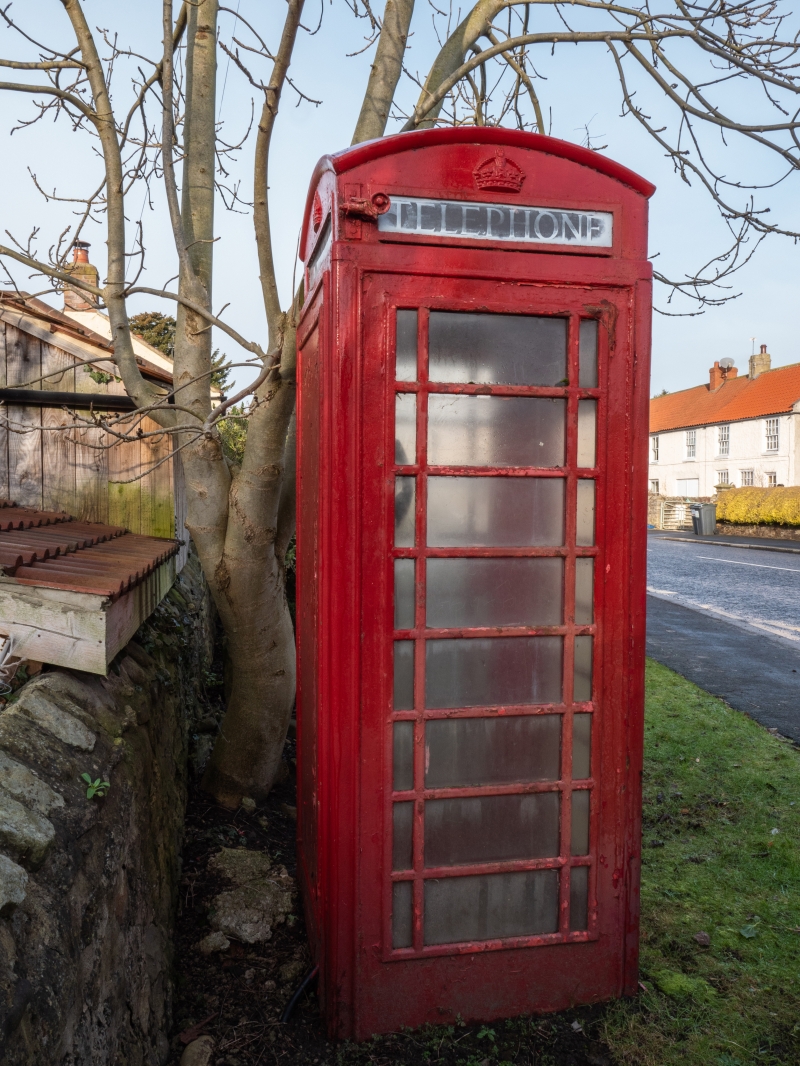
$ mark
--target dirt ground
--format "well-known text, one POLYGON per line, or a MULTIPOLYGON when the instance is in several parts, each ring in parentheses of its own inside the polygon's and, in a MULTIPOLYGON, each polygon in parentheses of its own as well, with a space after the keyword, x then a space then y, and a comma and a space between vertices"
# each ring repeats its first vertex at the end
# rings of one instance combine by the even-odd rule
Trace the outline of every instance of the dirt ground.
MULTIPOLYGON (((213 804, 196 786, 188 806, 180 904, 175 943, 176 988, 170 1066, 177 1066, 187 1043, 203 1033, 216 1039, 214 1066, 339 1066, 440 1063, 444 1066, 613 1066, 612 1056, 597 1038, 603 1008, 582 1008, 556 1015, 515 1019, 488 1025, 440 1026, 378 1038, 360 1045, 328 1041, 314 990, 303 996, 288 1024, 282 1024, 279 1016, 311 965, 300 904, 285 924, 276 926, 270 942, 251 946, 234 942, 224 954, 201 955, 193 946, 210 931, 207 915, 211 898, 226 887, 207 867, 208 861, 220 848, 242 846, 267 852, 271 860, 295 876, 295 798, 293 772, 274 790, 265 806, 249 814, 242 809, 232 813, 213 804)), ((290 740, 286 752, 290 767, 293 753, 290 740)))

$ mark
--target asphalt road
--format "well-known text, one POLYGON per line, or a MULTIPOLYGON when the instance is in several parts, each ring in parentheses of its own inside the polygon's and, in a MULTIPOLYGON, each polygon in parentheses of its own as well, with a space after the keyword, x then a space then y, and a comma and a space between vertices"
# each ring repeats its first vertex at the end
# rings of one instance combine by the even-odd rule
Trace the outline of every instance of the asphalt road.
POLYGON ((764 548, 751 540, 752 547, 737 547, 721 538, 703 540, 684 534, 651 534, 648 538, 648 593, 647 654, 766 725, 800 743, 800 553, 769 550, 773 547, 800 548, 800 544, 771 542, 764 548))

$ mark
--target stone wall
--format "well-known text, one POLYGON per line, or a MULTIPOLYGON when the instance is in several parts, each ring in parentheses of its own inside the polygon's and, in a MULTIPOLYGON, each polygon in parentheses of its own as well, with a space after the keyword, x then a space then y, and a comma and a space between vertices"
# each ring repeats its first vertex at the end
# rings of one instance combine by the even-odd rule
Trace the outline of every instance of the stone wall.
POLYGON ((20 688, 0 711, 0 1062, 9 1066, 157 1066, 167 1058, 171 1000, 171 934, 179 877, 179 854, 186 797, 189 744, 199 715, 203 672, 210 665, 211 611, 197 560, 193 555, 167 598, 115 660, 107 678, 58 669, 47 670, 20 688), (111 783, 106 795, 88 798, 83 773, 111 783))
POLYGON ((717 534, 744 537, 759 537, 769 539, 800 541, 800 529, 796 528, 765 525, 751 525, 717 522, 717 534))

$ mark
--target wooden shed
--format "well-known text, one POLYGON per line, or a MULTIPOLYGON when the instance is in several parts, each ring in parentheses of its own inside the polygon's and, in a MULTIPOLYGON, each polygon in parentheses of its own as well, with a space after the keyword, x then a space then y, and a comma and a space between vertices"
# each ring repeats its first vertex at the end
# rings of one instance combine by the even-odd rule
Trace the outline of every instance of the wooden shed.
MULTIPOLYGON (((0 292, 0 683, 8 678, 9 655, 101 673, 169 590, 188 553, 184 484, 179 456, 172 454, 172 440, 153 420, 139 415, 120 378, 107 316, 79 291, 67 287, 63 311, 21 292, 0 292), (135 433, 140 427, 145 436, 118 442, 100 425, 92 425, 92 412, 115 416, 135 433), (84 414, 86 423, 76 428, 75 411, 84 414)), ((172 386, 172 362, 161 352, 135 336, 134 351, 143 376, 167 394, 172 386)), ((77 246, 72 268, 96 283, 97 271, 89 264, 86 245, 77 246)))
MULTIPOLYGON (((91 427, 54 432, 57 427, 73 425, 71 410, 131 413, 131 427, 139 422, 115 365, 108 318, 92 306, 69 307, 60 312, 36 298, 15 292, 0 292, 0 496, 24 507, 71 514, 78 520, 122 526, 132 533, 185 540, 185 501, 180 458, 173 455, 168 433, 115 444, 102 429, 91 427)), ((172 385, 171 362, 164 354, 135 337, 134 349, 143 375, 166 392, 172 385)), ((145 434, 159 429, 155 422, 145 416, 140 423, 145 434)), ((177 569, 184 563, 186 546, 182 545, 177 569)))

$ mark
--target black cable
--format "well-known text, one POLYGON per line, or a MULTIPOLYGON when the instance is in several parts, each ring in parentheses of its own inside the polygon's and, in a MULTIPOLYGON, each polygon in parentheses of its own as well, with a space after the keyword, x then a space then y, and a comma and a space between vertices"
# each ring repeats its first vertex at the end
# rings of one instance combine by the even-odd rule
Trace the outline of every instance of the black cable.
POLYGON ((294 1010, 302 995, 318 977, 319 973, 319 966, 315 965, 303 978, 301 982, 289 1001, 280 1018, 281 1024, 288 1024, 294 1010))

